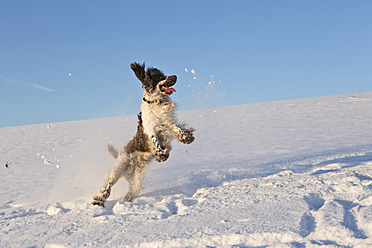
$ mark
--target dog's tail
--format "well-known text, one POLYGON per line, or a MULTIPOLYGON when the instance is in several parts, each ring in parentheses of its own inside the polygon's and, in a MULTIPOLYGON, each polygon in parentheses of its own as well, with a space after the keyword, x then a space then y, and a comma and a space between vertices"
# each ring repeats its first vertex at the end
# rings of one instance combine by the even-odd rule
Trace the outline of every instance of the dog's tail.
POLYGON ((108 150, 111 155, 116 159, 118 157, 119 153, 117 149, 113 147, 110 140, 108 142, 108 150))

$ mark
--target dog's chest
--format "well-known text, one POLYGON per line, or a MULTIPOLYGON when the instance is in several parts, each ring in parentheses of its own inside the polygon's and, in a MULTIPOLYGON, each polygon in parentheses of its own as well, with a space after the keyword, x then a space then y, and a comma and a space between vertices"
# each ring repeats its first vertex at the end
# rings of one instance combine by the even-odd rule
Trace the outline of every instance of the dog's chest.
POLYGON ((172 102, 170 103, 158 105, 159 104, 151 104, 144 102, 141 105, 141 109, 143 121, 143 125, 145 133, 150 137, 158 130, 171 129, 171 126, 175 124, 174 115, 174 111, 176 104, 172 102))

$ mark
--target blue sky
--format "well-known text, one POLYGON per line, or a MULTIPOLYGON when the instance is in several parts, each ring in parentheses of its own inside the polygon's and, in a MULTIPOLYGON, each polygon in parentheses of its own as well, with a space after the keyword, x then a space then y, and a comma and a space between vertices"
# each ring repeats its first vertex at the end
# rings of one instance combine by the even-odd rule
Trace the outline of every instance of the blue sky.
POLYGON ((173 97, 181 110, 338 94, 372 91, 372 1, 345 1, 341 0, 297 1, 258 0, 226 1, 51 1, 31 1, 1 0, 0 8, 0 127, 137 114, 142 94, 141 84, 135 77, 129 66, 130 62, 137 61, 162 69, 166 74, 177 74, 178 80, 173 97))

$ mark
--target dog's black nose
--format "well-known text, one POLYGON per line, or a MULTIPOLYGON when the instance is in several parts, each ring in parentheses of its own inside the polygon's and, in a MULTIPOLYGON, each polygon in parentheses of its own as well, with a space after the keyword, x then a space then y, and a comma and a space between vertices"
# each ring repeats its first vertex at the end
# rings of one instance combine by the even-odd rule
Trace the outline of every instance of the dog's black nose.
POLYGON ((177 76, 175 75, 171 75, 173 76, 169 76, 168 79, 168 80, 172 82, 176 82, 177 80, 177 76))

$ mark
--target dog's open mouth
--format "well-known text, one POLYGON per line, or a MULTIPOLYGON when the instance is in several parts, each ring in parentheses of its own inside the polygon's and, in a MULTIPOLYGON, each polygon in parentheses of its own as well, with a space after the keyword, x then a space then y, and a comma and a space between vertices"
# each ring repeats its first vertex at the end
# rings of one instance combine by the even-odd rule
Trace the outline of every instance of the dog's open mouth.
POLYGON ((159 91, 163 94, 171 95, 174 92, 176 92, 176 90, 170 86, 173 86, 176 82, 177 78, 174 74, 173 76, 170 76, 166 79, 160 82, 158 86, 159 91))

